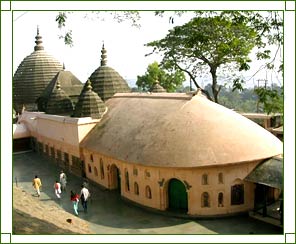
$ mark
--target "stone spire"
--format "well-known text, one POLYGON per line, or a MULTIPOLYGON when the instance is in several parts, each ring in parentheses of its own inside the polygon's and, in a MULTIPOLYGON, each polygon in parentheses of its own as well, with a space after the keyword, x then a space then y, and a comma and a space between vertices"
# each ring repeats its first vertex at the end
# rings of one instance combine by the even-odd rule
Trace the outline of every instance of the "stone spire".
POLYGON ((101 66, 106 66, 107 64, 107 57, 106 52, 107 52, 105 48, 104 47, 104 42, 102 47, 101 54, 101 66))
POLYGON ((44 50, 44 48, 42 44, 43 43, 42 38, 43 37, 39 35, 39 26, 37 26, 37 34, 35 38, 36 40, 35 39, 36 46, 34 48, 35 51, 44 50))
POLYGON ((155 93, 159 93, 166 92, 166 90, 160 85, 158 80, 156 80, 153 85, 153 86, 150 91, 155 93))
POLYGON ((98 94, 93 91, 92 90, 91 82, 92 81, 88 80, 85 85, 84 89, 82 91, 78 101, 75 107, 74 113, 73 117, 91 117, 94 119, 101 119, 106 110, 107 109, 105 104, 104 103, 98 95, 98 94))

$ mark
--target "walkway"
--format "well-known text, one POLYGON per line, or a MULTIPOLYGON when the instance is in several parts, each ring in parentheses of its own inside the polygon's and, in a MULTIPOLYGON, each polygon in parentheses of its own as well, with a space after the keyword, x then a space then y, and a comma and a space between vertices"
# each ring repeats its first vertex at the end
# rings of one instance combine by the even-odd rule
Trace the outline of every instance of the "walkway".
MULTIPOLYGON (((156 214, 130 204, 122 200, 119 193, 103 190, 98 186, 90 184, 89 188, 92 194, 88 209, 88 213, 80 212, 79 217, 89 222, 90 227, 93 232, 99 234, 251 234, 282 234, 282 229, 273 226, 248 217, 235 217, 219 219, 201 220, 193 220, 177 218, 156 214)), ((73 214, 72 204, 69 199, 71 189, 79 192, 82 179, 74 175, 67 173, 68 181, 67 192, 62 194, 62 198, 59 201, 54 194, 53 184, 59 177, 60 168, 49 159, 32 152, 17 154, 13 155, 13 169, 14 185, 16 179, 18 185, 28 192, 35 193, 31 183, 34 176, 37 175, 41 178, 43 186, 41 194, 40 201, 50 204, 57 204, 65 211, 73 214)))

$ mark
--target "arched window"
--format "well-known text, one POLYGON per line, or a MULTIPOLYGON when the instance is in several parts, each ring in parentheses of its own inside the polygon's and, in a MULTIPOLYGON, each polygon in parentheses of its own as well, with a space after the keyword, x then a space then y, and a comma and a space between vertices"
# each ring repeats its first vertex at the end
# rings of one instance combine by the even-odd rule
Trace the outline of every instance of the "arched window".
POLYGON ((218 182, 219 184, 223 184, 224 182, 223 175, 224 174, 220 172, 218 175, 218 182))
POLYGON ((231 205, 237 205, 244 204, 244 185, 242 184, 237 184, 232 186, 231 187, 231 205))
POLYGON ((88 169, 89 173, 92 173, 92 170, 91 165, 88 164, 88 169))
POLYGON ((126 191, 130 191, 129 180, 129 175, 127 169, 125 169, 125 181, 126 191))
POLYGON ((91 153, 90 157, 90 161, 93 162, 94 161, 93 156, 91 153))
POLYGON ((224 206, 223 201, 223 194, 221 191, 218 195, 218 207, 223 207, 224 206))
POLYGON ((100 171, 101 179, 104 179, 104 167, 102 157, 100 160, 100 171))
POLYGON ((202 177, 202 185, 208 185, 208 175, 207 174, 203 174, 202 177))
POLYGON ((202 201, 201 206, 204 207, 210 207, 210 200, 208 192, 203 192, 201 198, 202 201))
POLYGON ((151 189, 149 186, 146 186, 145 190, 145 194, 147 198, 151 199, 152 198, 151 189))
POLYGON ((139 195, 139 187, 137 182, 134 182, 134 193, 137 195, 139 195))
POLYGON ((98 171, 96 167, 94 167, 94 172, 95 176, 98 176, 98 171))

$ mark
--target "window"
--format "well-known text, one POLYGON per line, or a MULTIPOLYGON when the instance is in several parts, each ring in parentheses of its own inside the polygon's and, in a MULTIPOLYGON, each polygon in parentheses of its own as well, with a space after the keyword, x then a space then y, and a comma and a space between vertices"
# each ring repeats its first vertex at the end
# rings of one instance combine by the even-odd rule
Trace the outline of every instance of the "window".
POLYGON ((208 175, 207 174, 203 174, 202 177, 202 185, 208 185, 208 175))
POLYGON ((90 161, 93 162, 94 161, 93 156, 94 155, 90 154, 90 161))
POLYGON ((45 148, 46 155, 49 155, 49 147, 46 143, 45 148))
POLYGON ((96 167, 94 167, 94 172, 95 176, 98 176, 98 171, 96 167))
POLYGON ((223 203, 223 194, 221 191, 218 195, 218 207, 223 207, 224 206, 223 203))
POLYGON ((125 181, 126 185, 125 183, 126 189, 126 191, 130 191, 129 180, 129 175, 127 169, 125 171, 125 181))
POLYGON ((242 184, 236 184, 231 187, 231 205, 237 205, 244 204, 244 185, 242 184))
POLYGON ((100 169, 101 179, 104 179, 104 167, 102 157, 100 160, 100 169))
POLYGON ((134 193, 137 195, 139 195, 139 187, 137 182, 135 182, 134 185, 134 193))
POLYGON ((50 153, 52 158, 55 158, 55 149, 52 147, 50 147, 50 153))
POLYGON ((203 192, 201 197, 202 201, 201 206, 204 207, 210 207, 210 201, 208 192, 203 192))
POLYGON ((92 173, 92 170, 91 165, 88 164, 88 169, 89 173, 92 173))
POLYGON ((150 198, 152 198, 151 189, 149 186, 146 186, 145 191, 146 198, 152 199, 150 198))
POLYGON ((69 154, 68 153, 64 153, 64 161, 67 163, 69 163, 69 154))
POLYGON ((148 178, 150 177, 150 172, 147 170, 145 170, 145 177, 148 178))
POLYGON ((223 184, 224 182, 223 175, 224 174, 220 172, 218 175, 218 182, 219 184, 223 184))
POLYGON ((139 169, 135 168, 133 170, 133 175, 137 176, 138 174, 138 170, 139 169))

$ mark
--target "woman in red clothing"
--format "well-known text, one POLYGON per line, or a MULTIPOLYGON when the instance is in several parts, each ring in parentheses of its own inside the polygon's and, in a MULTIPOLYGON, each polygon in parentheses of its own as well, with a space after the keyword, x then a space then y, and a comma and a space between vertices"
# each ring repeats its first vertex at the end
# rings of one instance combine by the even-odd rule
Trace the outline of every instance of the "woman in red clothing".
POLYGON ((78 209, 79 195, 75 193, 71 190, 71 201, 72 201, 75 214, 78 216, 78 209))

